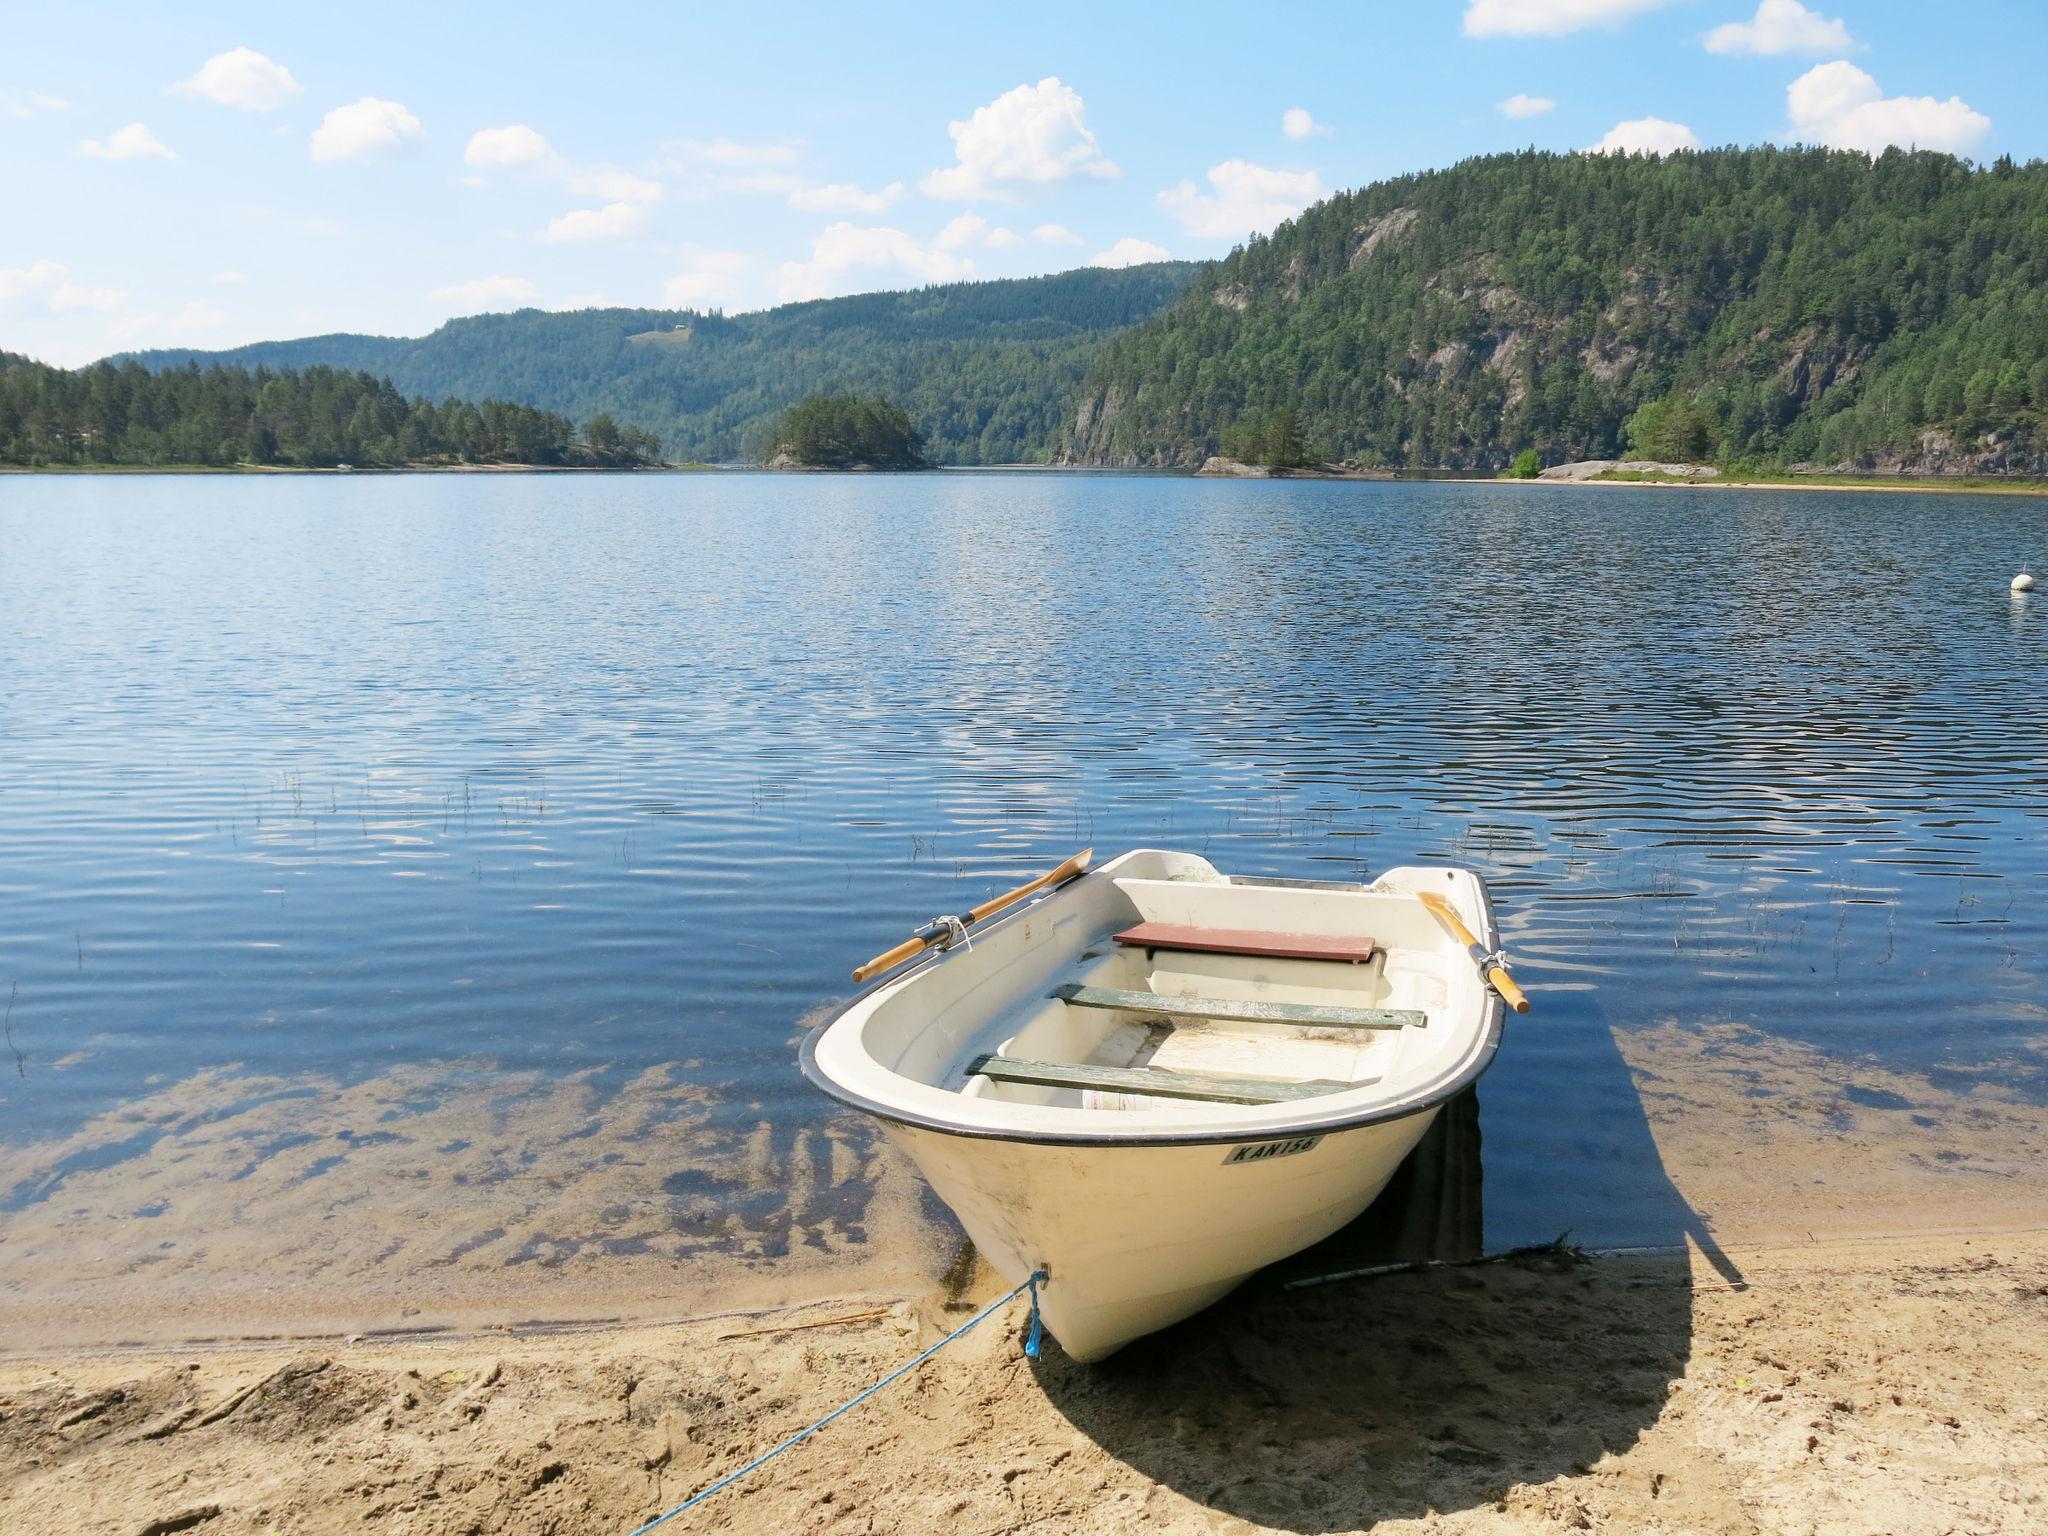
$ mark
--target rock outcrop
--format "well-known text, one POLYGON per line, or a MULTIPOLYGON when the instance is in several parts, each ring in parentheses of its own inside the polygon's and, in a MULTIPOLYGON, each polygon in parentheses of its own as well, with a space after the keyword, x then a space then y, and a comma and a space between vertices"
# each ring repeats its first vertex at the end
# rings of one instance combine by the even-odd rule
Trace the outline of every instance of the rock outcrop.
POLYGON ((1699 464, 1667 463, 1643 460, 1589 460, 1552 466, 1542 470, 1536 478, 1554 482, 1580 482, 1594 479, 1609 472, 1656 474, 1692 480, 1709 480, 1721 477, 1721 470, 1711 465, 1699 464))
POLYGON ((1221 456, 1209 456, 1197 472, 1197 476, 1220 478, 1282 478, 1372 480, 1393 480, 1394 472, 1384 468, 1331 464, 1285 467, 1251 464, 1221 456))

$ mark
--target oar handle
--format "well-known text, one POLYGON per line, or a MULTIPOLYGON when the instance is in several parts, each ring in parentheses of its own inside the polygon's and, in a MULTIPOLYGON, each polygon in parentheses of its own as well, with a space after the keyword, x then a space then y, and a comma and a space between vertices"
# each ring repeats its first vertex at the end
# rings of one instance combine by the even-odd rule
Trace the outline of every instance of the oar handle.
POLYGON ((1518 1014, 1530 1012, 1530 1002, 1508 971, 1477 939, 1448 900, 1434 892, 1419 892, 1418 899, 1453 938, 1465 946, 1476 966, 1508 1007, 1518 1014))
MULTIPOLYGON (((1060 885, 1086 872, 1092 857, 1092 848, 1082 851, 1053 869, 1026 883, 976 906, 960 919, 960 927, 983 921, 994 914, 1042 890, 1060 885)), ((941 927, 937 931, 919 934, 876 956, 852 972, 852 980, 863 982, 914 957, 949 931, 941 927)))
POLYGON ((1518 1014, 1526 1014, 1532 1009, 1529 999, 1505 967, 1495 964, 1486 969, 1487 980, 1511 1010, 1518 1014))
POLYGON ((852 972, 852 979, 857 982, 863 982, 906 961, 922 951, 931 940, 925 936, 915 936, 872 958, 852 972))

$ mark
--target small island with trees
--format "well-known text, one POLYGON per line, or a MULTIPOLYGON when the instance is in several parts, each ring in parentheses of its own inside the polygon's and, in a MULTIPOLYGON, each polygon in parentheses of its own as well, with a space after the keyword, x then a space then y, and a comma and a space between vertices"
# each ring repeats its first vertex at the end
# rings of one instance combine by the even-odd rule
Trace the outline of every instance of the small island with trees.
POLYGON ((1203 477, 1254 478, 1392 479, 1392 472, 1369 458, 1340 463, 1324 461, 1304 441, 1298 412, 1289 405, 1261 414, 1242 418, 1221 432, 1218 454, 1208 457, 1196 474, 1203 477))
POLYGON ((813 395, 788 408, 772 426, 761 458, 767 468, 793 470, 919 470, 931 468, 922 436, 906 412, 879 398, 865 398, 845 392, 813 395))

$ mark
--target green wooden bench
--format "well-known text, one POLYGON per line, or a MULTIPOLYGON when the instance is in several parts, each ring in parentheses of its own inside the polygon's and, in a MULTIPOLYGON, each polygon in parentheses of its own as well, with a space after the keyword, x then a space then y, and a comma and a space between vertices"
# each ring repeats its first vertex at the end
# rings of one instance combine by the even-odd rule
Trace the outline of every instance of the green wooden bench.
POLYGON ((1127 1011, 1151 1016, 1218 1022, 1254 1022, 1343 1029, 1396 1030, 1408 1027, 1426 1027, 1428 1017, 1423 1010, 1361 1008, 1262 1001, 1161 995, 1151 992, 1068 984, 1056 988, 1049 996, 1072 1007, 1127 1011))
POLYGON ((987 1054, 974 1058, 967 1071, 1000 1082, 1057 1088, 1105 1090, 1168 1098, 1251 1105, 1272 1104, 1323 1096, 1365 1086, 1376 1079, 1353 1082, 1319 1079, 1291 1081, 1233 1077, 1217 1074, 1158 1069, 1033 1061, 987 1054))

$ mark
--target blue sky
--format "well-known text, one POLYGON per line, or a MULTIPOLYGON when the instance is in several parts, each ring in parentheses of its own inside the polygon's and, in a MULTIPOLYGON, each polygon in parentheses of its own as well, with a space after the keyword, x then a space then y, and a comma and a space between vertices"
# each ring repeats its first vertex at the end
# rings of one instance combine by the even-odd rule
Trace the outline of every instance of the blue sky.
POLYGON ((1286 6, 1049 4, 976 10, 922 5, 382 5, 0 5, 0 164, 0 347, 71 365, 127 347, 233 344, 335 329, 418 335, 454 314, 537 305, 763 306, 787 299, 1171 256, 1211 257, 1328 191, 1515 146, 1658 148, 1799 139, 1873 150, 1893 141, 2024 160, 2048 154, 2048 112, 2038 80, 2048 21, 2040 0, 1962 0, 1936 8, 1894 0, 1454 0, 1286 6))

